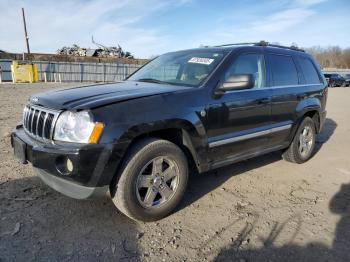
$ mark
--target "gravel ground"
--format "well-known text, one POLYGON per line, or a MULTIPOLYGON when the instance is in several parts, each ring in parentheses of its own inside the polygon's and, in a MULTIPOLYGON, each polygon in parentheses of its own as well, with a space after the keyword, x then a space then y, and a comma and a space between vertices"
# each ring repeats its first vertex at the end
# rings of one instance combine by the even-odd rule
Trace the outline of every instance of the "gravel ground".
POLYGON ((51 89, 67 87, 67 85, 51 84, 14 85, 2 84, 0 90, 0 261, 78 261, 214 261, 350 261, 350 159, 348 151, 350 147, 350 88, 338 88, 329 90, 328 114, 324 131, 317 137, 317 153, 311 160, 302 165, 288 163, 282 160, 279 152, 246 161, 191 178, 186 197, 174 214, 158 222, 137 224, 118 212, 109 199, 81 201, 68 198, 50 189, 37 178, 30 165, 21 165, 14 159, 10 145, 9 133, 20 119, 23 107, 29 95, 51 89))

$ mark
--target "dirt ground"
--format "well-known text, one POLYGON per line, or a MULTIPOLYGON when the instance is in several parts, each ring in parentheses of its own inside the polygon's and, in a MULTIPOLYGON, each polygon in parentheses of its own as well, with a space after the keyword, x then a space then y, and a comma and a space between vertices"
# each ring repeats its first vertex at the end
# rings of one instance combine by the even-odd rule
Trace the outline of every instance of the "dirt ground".
POLYGON ((23 107, 29 95, 51 89, 64 87, 68 85, 49 84, 23 85, 0 84, 0 261, 179 261, 350 261, 350 159, 349 155, 350 141, 350 88, 330 89, 327 108, 328 114, 324 130, 317 138, 317 152, 311 160, 301 166, 283 161, 279 152, 256 158, 190 178, 190 185, 184 200, 174 214, 158 222, 137 224, 119 213, 109 199, 82 201, 68 198, 49 188, 38 179, 30 165, 21 165, 13 158, 9 134, 21 117, 23 107))

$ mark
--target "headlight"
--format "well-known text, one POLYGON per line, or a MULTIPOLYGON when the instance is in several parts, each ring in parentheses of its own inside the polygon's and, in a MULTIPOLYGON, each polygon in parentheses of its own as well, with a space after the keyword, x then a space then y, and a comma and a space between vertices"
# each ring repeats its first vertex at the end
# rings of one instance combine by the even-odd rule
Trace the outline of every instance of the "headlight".
POLYGON ((94 123, 92 117, 90 113, 86 111, 76 112, 64 111, 66 112, 61 113, 56 122, 54 134, 54 140, 69 142, 82 143, 97 143, 98 140, 103 130, 104 126, 103 124, 98 122, 94 123))

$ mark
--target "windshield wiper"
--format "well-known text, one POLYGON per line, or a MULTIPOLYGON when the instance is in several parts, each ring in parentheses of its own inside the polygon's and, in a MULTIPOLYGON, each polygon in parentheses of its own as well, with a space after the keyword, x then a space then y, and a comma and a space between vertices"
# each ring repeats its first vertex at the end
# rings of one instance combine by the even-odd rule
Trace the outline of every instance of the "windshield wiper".
POLYGON ((136 81, 145 82, 156 83, 160 84, 164 83, 169 84, 168 82, 162 81, 157 79, 151 78, 139 78, 141 79, 137 79, 136 81))

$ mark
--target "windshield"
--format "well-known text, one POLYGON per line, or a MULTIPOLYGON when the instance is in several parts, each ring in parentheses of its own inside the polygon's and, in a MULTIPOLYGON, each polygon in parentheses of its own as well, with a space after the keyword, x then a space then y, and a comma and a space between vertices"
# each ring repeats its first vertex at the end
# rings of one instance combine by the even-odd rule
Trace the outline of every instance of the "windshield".
POLYGON ((165 54, 158 57, 143 67, 128 78, 127 80, 136 81, 173 84, 174 85, 199 86, 211 73, 225 56, 228 53, 224 51, 182 51, 165 54))

